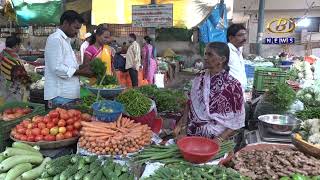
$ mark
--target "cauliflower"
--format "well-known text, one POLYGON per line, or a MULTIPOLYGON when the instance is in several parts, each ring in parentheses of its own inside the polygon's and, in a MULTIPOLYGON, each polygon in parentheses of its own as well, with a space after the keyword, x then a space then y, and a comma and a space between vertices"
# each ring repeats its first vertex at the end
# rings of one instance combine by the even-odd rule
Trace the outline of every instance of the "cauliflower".
POLYGON ((314 144, 320 144, 320 133, 316 133, 312 135, 308 138, 308 142, 314 144))

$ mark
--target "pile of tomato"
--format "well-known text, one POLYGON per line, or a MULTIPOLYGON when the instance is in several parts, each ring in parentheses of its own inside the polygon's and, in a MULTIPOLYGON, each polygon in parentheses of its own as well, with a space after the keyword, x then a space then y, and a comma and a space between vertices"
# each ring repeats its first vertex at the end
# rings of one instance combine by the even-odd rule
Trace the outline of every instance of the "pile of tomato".
POLYGON ((72 110, 66 110, 64 109, 59 108, 50 111, 47 115, 43 116, 36 116, 31 119, 26 119, 24 120, 14 128, 12 129, 11 134, 14 138, 23 141, 35 142, 42 141, 58 141, 75 137, 79 137, 79 132, 81 128, 81 121, 91 121, 91 116, 86 113, 81 113, 80 111, 71 109, 72 110))

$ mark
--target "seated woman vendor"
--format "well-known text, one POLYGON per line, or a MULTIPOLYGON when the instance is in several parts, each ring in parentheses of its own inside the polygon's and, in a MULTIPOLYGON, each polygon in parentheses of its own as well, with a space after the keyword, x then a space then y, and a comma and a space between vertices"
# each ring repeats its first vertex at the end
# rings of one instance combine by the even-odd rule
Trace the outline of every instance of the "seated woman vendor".
POLYGON ((97 28, 95 32, 92 36, 90 43, 90 46, 85 50, 84 55, 84 64, 88 63, 92 60, 96 58, 99 58, 105 63, 106 67, 106 71, 108 75, 112 75, 112 59, 115 53, 112 47, 106 44, 111 41, 110 31, 106 30, 108 29, 101 24, 97 27, 97 28))
POLYGON ((189 136, 202 136, 218 140, 218 142, 229 139, 234 133, 234 131, 244 127, 245 123, 245 119, 244 98, 240 82, 228 74, 229 69, 228 65, 229 59, 229 49, 227 44, 219 42, 212 42, 206 46, 204 60, 204 69, 206 70, 194 78, 189 98, 189 102, 185 110, 185 112, 182 118, 178 123, 176 128, 174 131, 179 138, 185 134, 189 136), (187 133, 183 133, 184 130, 187 133))
POLYGON ((28 76, 26 71, 20 59, 18 54, 20 47, 21 41, 19 37, 14 36, 6 37, 6 47, 0 54, 0 95, 4 101, 27 101, 28 97, 28 90, 31 83, 30 77, 28 76))

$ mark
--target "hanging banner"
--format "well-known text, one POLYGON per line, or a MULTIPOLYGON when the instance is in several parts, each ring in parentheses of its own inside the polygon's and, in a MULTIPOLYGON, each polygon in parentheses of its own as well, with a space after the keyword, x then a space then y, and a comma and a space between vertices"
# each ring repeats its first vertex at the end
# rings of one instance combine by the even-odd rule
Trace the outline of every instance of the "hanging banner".
POLYGON ((172 27, 173 25, 173 4, 164 4, 162 5, 133 5, 132 8, 132 23, 133 27, 153 27, 157 28, 164 27, 172 27))
MULTIPOLYGON (((131 24, 133 19, 132 6, 135 5, 147 5, 151 4, 151 0, 92 0, 92 9, 91 16, 92 20, 91 22, 94 26, 102 23, 113 24, 131 24)), ((156 0, 157 5, 168 4, 173 4, 173 27, 191 28, 197 26, 211 13, 212 9, 216 4, 220 2, 219 0, 156 0)), ((228 19, 232 19, 233 5, 233 0, 225 0, 227 12, 228 19)))

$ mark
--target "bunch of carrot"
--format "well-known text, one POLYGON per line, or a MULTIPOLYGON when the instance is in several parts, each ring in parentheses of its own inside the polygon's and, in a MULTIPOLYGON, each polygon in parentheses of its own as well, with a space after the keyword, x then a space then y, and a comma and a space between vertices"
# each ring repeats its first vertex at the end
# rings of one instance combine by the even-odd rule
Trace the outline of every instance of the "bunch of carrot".
POLYGON ((150 128, 146 125, 142 125, 139 123, 134 123, 134 121, 124 117, 120 117, 116 122, 108 123, 100 122, 96 121, 88 122, 81 121, 82 128, 80 132, 79 146, 93 153, 100 155, 123 155, 125 156, 129 153, 137 152, 144 146, 150 144, 151 140, 152 132, 150 128))

